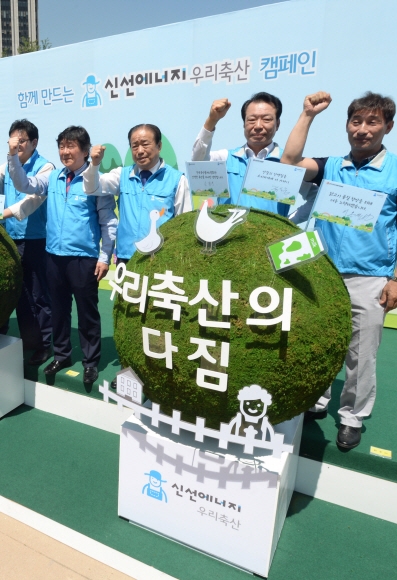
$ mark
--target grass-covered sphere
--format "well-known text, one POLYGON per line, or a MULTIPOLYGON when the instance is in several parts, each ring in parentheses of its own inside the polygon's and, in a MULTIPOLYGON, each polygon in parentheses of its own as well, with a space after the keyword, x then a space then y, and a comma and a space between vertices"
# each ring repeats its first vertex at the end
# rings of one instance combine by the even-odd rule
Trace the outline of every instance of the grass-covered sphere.
POLYGON ((16 306, 19 298, 22 286, 22 270, 20 258, 15 244, 5 231, 4 227, 0 225, 0 327, 3 326, 16 306))
MULTIPOLYGON (((197 416, 204 417, 208 426, 218 428, 220 422, 229 422, 239 409, 238 390, 256 383, 272 394, 272 403, 268 409, 269 421, 274 424, 290 419, 311 407, 330 384, 341 369, 351 336, 351 313, 348 293, 340 276, 330 259, 326 256, 279 275, 275 275, 266 253, 266 245, 301 231, 286 219, 270 213, 251 210, 247 221, 237 226, 225 240, 218 244, 216 253, 210 256, 201 252, 203 245, 196 238, 194 232, 196 212, 180 215, 160 227, 164 238, 164 246, 153 258, 136 253, 128 263, 128 270, 149 277, 149 287, 160 282, 152 276, 170 269, 174 275, 184 277, 184 283, 179 285, 191 300, 198 294, 200 279, 208 279, 210 294, 221 304, 222 280, 232 280, 232 292, 239 292, 239 299, 231 302, 230 330, 198 326, 198 311, 199 305, 182 304, 181 322, 173 322, 172 311, 153 306, 153 298, 149 298, 145 314, 140 314, 138 305, 126 302, 119 294, 114 308, 115 340, 121 363, 124 367, 131 366, 144 383, 144 392, 152 401, 160 404, 162 412, 171 413, 172 409, 181 410, 183 420, 194 422, 197 416), (248 326, 245 321, 255 314, 249 303, 250 292, 261 286, 271 286, 279 292, 281 303, 274 313, 261 316, 276 317, 280 315, 284 288, 293 288, 291 327, 289 332, 281 331, 281 323, 271 326, 248 326), (229 373, 228 386, 226 393, 196 386, 196 369, 203 365, 200 359, 188 360, 198 347, 189 341, 191 337, 216 341, 218 349, 208 350, 219 361, 220 342, 230 342, 229 368, 207 365, 208 369, 229 373), (173 370, 167 369, 165 361, 146 356, 143 351, 142 327, 172 333, 172 342, 179 350, 173 353, 173 370)), ((229 216, 226 206, 219 206, 216 211, 224 219, 229 216)), ((269 303, 269 297, 263 293, 259 303, 266 307, 269 303)), ((214 313, 216 321, 223 321, 219 307, 214 313)))

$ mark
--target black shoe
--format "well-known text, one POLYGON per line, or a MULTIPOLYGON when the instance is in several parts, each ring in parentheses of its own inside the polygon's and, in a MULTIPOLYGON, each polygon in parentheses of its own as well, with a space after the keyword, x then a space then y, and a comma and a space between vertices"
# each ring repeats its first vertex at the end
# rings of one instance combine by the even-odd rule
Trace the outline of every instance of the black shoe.
POLYGON ((336 441, 337 445, 345 449, 351 449, 356 447, 359 445, 361 438, 361 427, 357 428, 341 424, 339 428, 338 435, 336 441))
POLYGON ((68 358, 62 361, 55 360, 55 359, 43 370, 44 374, 49 375, 53 375, 65 368, 72 366, 72 362, 71 357, 68 357, 68 358))
POLYGON ((319 411, 321 412, 316 412, 308 410, 304 414, 304 423, 307 423, 314 420, 318 420, 323 419, 327 417, 327 410, 319 411))
POLYGON ((38 366, 44 364, 50 357, 52 353, 51 348, 42 348, 35 350, 35 351, 31 357, 28 362, 29 365, 33 365, 38 366))
POLYGON ((117 389, 117 378, 116 378, 112 380, 110 384, 110 387, 115 390, 117 389))
POLYGON ((83 378, 83 382, 87 384, 90 384, 96 381, 98 377, 98 372, 97 367, 93 366, 95 367, 85 367, 84 372, 83 378))

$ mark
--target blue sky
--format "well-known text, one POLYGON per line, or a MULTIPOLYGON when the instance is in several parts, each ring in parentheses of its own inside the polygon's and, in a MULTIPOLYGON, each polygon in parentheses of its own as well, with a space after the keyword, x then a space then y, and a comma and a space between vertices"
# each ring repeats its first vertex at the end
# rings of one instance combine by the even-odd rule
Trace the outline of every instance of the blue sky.
POLYGON ((62 2, 51 0, 39 0, 39 33, 40 39, 49 38, 53 47, 148 28, 172 23, 187 20, 275 3, 276 0, 146 0, 139 2, 135 0, 69 0, 62 2))

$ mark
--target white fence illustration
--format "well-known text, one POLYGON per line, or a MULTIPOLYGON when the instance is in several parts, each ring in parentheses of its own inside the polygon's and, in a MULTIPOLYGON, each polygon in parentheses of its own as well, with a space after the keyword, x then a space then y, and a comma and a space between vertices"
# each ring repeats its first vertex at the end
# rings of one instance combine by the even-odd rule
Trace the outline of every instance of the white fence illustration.
POLYGON ((104 402, 109 402, 109 399, 115 401, 120 408, 124 406, 132 409, 138 419, 143 415, 149 417, 153 426, 158 427, 160 423, 171 425, 172 434, 179 435, 181 429, 194 433, 196 441, 203 442, 205 436, 217 439, 219 448, 227 450, 229 442, 236 443, 244 446, 244 453, 253 455, 255 448, 272 450, 274 458, 280 459, 282 452, 293 453, 293 446, 289 444, 284 443, 284 435, 279 433, 272 434, 269 441, 262 439, 255 439, 255 435, 257 431, 252 425, 245 430, 247 436, 234 435, 230 433, 230 425, 222 423, 219 431, 205 427, 205 418, 197 417, 195 424, 187 422, 181 420, 181 411, 173 410, 172 417, 164 414, 160 413, 160 405, 153 403, 151 409, 132 402, 126 399, 109 389, 109 383, 105 380, 103 386, 99 385, 99 390, 103 395, 104 402))

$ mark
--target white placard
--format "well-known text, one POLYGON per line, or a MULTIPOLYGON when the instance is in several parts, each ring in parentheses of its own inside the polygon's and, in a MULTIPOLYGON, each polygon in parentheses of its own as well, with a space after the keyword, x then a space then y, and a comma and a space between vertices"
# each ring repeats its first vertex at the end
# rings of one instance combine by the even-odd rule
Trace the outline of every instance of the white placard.
POLYGON ((323 180, 320 188, 313 208, 311 217, 348 227, 367 232, 372 233, 383 207, 387 194, 379 192, 327 180, 323 180))
POLYGON ((296 195, 300 190, 305 172, 304 168, 292 166, 251 157, 246 173, 241 193, 247 195, 290 205, 294 205, 296 201, 296 195))
POLYGON ((193 209, 199 209, 204 201, 208 199, 212 199, 213 205, 217 205, 218 198, 230 198, 226 166, 226 162, 210 161, 195 161, 193 162, 186 162, 186 171, 192 196, 193 204, 193 209))

